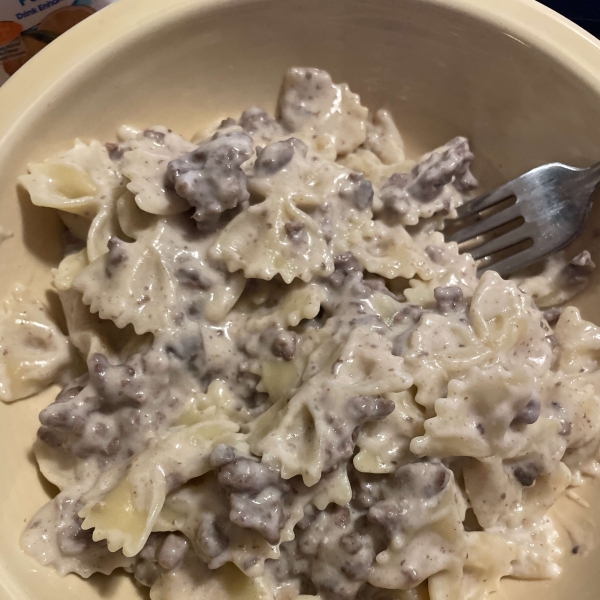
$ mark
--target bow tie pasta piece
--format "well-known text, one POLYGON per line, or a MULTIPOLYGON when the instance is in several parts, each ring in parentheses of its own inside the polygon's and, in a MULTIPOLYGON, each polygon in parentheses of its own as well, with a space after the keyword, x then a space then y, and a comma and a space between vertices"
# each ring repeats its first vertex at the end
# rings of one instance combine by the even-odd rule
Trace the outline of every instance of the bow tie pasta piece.
POLYGON ((267 290, 267 296, 262 297, 258 294, 249 298, 250 302, 244 309, 248 312, 248 328, 252 331, 261 331, 270 326, 275 325, 282 328, 295 327, 305 320, 314 319, 319 314, 321 307, 327 296, 327 292, 324 287, 316 283, 306 283, 300 280, 295 280, 289 285, 272 289, 270 294, 267 290))
POLYGON ((469 316, 476 335, 484 344, 497 353, 503 354, 509 363, 517 365, 526 365, 539 375, 543 374, 550 366, 552 351, 550 343, 546 338, 552 333, 541 313, 533 304, 517 287, 515 283, 503 280, 498 274, 492 271, 487 271, 483 275, 471 301, 469 316))
POLYGON ((90 308, 83 303, 82 294, 76 290, 72 289, 73 281, 89 264, 86 249, 79 252, 68 255, 61 261, 58 268, 53 271, 54 278, 53 283, 58 292, 64 314, 70 341, 86 361, 93 354, 98 352, 108 356, 118 357, 118 350, 126 346, 132 351, 137 341, 140 347, 144 342, 144 338, 136 336, 133 331, 118 329, 112 321, 100 319, 98 315, 90 312, 90 308))
POLYGON ((595 428, 583 416, 588 409, 594 417, 593 390, 590 386, 570 387, 569 382, 552 376, 537 390, 532 387, 531 374, 523 370, 524 379, 520 383, 514 370, 509 374, 497 366, 485 371, 473 369, 463 381, 451 380, 447 397, 436 401, 436 417, 425 422, 425 435, 414 439, 410 449, 418 455, 439 456, 469 456, 477 459, 466 463, 463 472, 466 491, 478 520, 483 527, 494 526, 499 519, 517 526, 527 517, 540 518, 572 480, 571 474, 566 465, 561 462, 570 443, 574 449, 573 464, 584 464, 583 457, 598 447, 586 448, 593 438, 595 428))
MULTIPOLYGON (((249 180, 249 189, 258 196, 267 198, 267 202, 290 202, 316 224, 330 252, 338 254, 348 251, 354 243, 361 241, 361 231, 371 223, 372 214, 370 208, 373 196, 373 186, 361 174, 351 171, 306 151, 305 145, 294 137, 268 146, 260 151, 249 180)), ((294 218, 286 227, 288 238, 299 246, 308 241, 306 227, 294 218)))
MULTIPOLYGON (((307 156, 302 150, 298 150, 299 140, 293 138, 266 147, 260 153, 254 166, 254 175, 249 181, 250 189, 258 195, 267 198, 273 197, 289 199, 299 209, 309 214, 321 229, 327 242, 337 254, 347 250, 349 231, 355 229, 365 222, 370 221, 372 214, 370 208, 373 196, 373 186, 362 175, 325 160, 311 153, 307 156), (277 165, 277 171, 273 165, 268 170, 262 165, 265 154, 273 155, 269 163, 278 163, 280 151, 276 154, 273 148, 288 143, 294 150, 291 158, 281 166, 277 165)), ((302 231, 294 231, 295 237, 301 237, 302 231)))
POLYGON ((39 439, 34 442, 33 451, 38 468, 44 477, 53 484, 61 491, 72 490, 80 485, 84 482, 84 486, 88 481, 93 482, 98 476, 98 470, 85 464, 86 461, 64 452, 62 448, 53 448, 39 439))
POLYGON ((560 462, 554 471, 538 478, 535 486, 523 488, 522 499, 513 509, 509 515, 501 518, 502 522, 514 528, 520 526, 524 522, 533 522, 542 519, 559 498, 569 487, 573 483, 572 475, 569 469, 564 463, 560 462))
POLYGON ((356 445, 360 450, 353 460, 354 465, 357 470, 364 473, 392 473, 400 466, 414 460, 409 448, 412 439, 422 434, 424 417, 409 391, 387 394, 387 398, 391 399, 395 405, 394 411, 384 420, 365 424, 358 434, 356 445))
POLYGON ((269 280, 279 274, 288 285, 296 278, 308 282, 317 275, 329 275, 333 270, 333 258, 320 230, 312 219, 289 200, 272 197, 240 214, 225 228, 210 251, 212 259, 224 261, 231 273, 241 269, 246 277, 269 280))
POLYGON ((533 486, 525 487, 514 475, 514 471, 510 464, 498 458, 468 460, 463 470, 466 493, 479 525, 486 530, 499 524, 513 528, 521 527, 524 523, 533 522, 541 518, 549 508, 571 483, 572 477, 567 466, 559 462, 554 471, 538 476, 533 486))
POLYGON ((448 316, 431 313, 424 313, 419 318, 418 324, 414 329, 399 334, 398 343, 406 339, 406 345, 402 344, 401 353, 405 360, 409 371, 413 376, 417 388, 416 401, 430 412, 436 400, 446 394, 448 381, 454 377, 467 371, 472 367, 483 364, 492 357, 492 351, 479 341, 470 327, 453 316, 448 316))
POLYGON ((507 451, 512 447, 509 427, 519 410, 532 398, 536 396, 532 378, 524 371, 518 373, 508 372, 499 366, 488 370, 482 371, 476 368, 469 372, 469 380, 451 380, 448 385, 447 397, 439 398, 434 404, 435 416, 425 422, 425 436, 414 439, 410 449, 419 456, 472 456, 478 458, 486 458, 501 450, 507 451), (514 406, 518 401, 521 406, 514 406))
MULTIPOLYGON (((376 186, 380 186, 396 173, 406 173, 415 165, 414 161, 406 159, 400 160, 399 162, 388 164, 383 162, 373 151, 367 149, 363 145, 351 153, 341 158, 336 162, 353 171, 361 173, 371 182, 376 186)), ((382 207, 381 201, 378 194, 373 199, 373 205, 375 212, 379 212, 382 207)))
POLYGON ((81 354, 82 358, 86 360, 93 354, 98 352, 108 356, 116 356, 117 343, 122 344, 122 332, 110 321, 100 319, 97 315, 90 312, 89 308, 84 304, 80 293, 75 290, 59 291, 59 297, 65 314, 68 333, 70 341, 81 354))
POLYGON ((331 372, 340 385, 358 395, 378 396, 389 393, 404 391, 412 385, 412 379, 405 369, 403 360, 393 355, 391 342, 378 331, 364 326, 351 329, 348 338, 338 354, 336 362, 332 366, 331 372))
POLYGON ((294 132, 308 143, 312 143, 315 149, 333 160, 339 155, 349 154, 365 141, 368 109, 361 106, 359 97, 350 91, 346 84, 333 84, 330 75, 324 71, 312 68, 293 68, 286 71, 277 109, 281 124, 290 132, 294 132))
POLYGON ((517 559, 515 547, 498 535, 485 532, 466 532, 467 556, 463 570, 463 580, 464 600, 478 600, 499 591, 500 587, 500 580, 504 577, 510 576, 512 572, 512 561, 517 559))
POLYGON ((383 330, 384 324, 391 320, 401 305, 390 296, 363 286, 364 297, 361 302, 350 302, 351 306, 339 307, 342 318, 330 317, 321 328, 309 327, 300 334, 285 329, 300 324, 295 307, 303 305, 302 319, 312 319, 317 317, 323 304, 333 311, 332 302, 347 302, 347 297, 342 286, 336 301, 331 298, 338 295, 317 284, 307 284, 295 281, 280 303, 265 315, 258 311, 257 319, 249 318, 245 329, 256 333, 255 344, 246 344, 246 351, 260 359, 261 389, 268 392, 272 400, 288 399, 302 382, 308 379, 330 362, 330 358, 355 325, 369 323, 383 330), (288 309, 293 309, 292 313, 285 314, 288 309))
POLYGON ((364 222, 356 229, 348 232, 348 247, 368 272, 382 276, 388 279, 402 278, 411 279, 416 275, 425 280, 430 279, 433 275, 429 260, 424 251, 417 247, 411 237, 402 226, 391 227, 380 221, 369 221, 364 222))
POLYGON ((121 231, 119 225, 116 209, 116 203, 113 202, 100 208, 97 214, 91 223, 88 231, 86 249, 88 260, 91 262, 108 252, 110 241, 114 236, 119 235, 121 231))
POLYGON ((83 300, 93 313, 98 313, 101 318, 112 320, 120 329, 131 323, 138 334, 164 332, 175 329, 187 318, 193 320, 203 311, 208 319, 218 321, 228 313, 243 290, 246 281, 238 274, 230 275, 202 260, 212 239, 202 237, 188 220, 170 216, 157 221, 155 226, 143 231, 135 242, 127 243, 116 238, 111 239, 109 252, 94 262, 75 278, 74 287, 83 294, 83 300))
POLYGON ((216 420, 203 422, 174 432, 134 459, 127 470, 120 465, 104 473, 96 487, 86 495, 86 504, 80 512, 84 529, 94 529, 94 541, 107 540, 110 552, 115 552, 122 548, 125 556, 134 556, 142 549, 158 518, 170 486, 177 481, 183 483, 210 471, 210 451, 220 443, 243 447, 241 436, 235 436, 240 427, 227 420, 216 420))
POLYGON ((82 293, 84 303, 89 306, 92 313, 96 313, 103 319, 112 320, 120 329, 132 324, 137 334, 154 333, 166 330, 172 324, 173 308, 176 303, 176 283, 167 258, 161 250, 167 234, 165 224, 161 223, 162 227, 152 230, 143 238, 133 243, 127 243, 113 237, 108 253, 92 263, 74 279, 74 288, 82 293))
POLYGON ((552 416, 557 419, 561 425, 560 434, 566 441, 567 447, 563 460, 572 471, 575 482, 581 483, 581 473, 594 474, 598 466, 598 451, 599 445, 598 436, 600 432, 600 406, 598 402, 597 381, 596 373, 579 377, 567 376, 559 372, 544 379, 541 394, 549 404, 552 416))
POLYGON ((508 528, 501 526, 489 529, 491 533, 500 535, 510 543, 516 556, 512 563, 512 572, 510 576, 521 579, 555 579, 561 572, 560 562, 563 552, 560 541, 560 537, 555 524, 550 517, 546 516, 526 527, 508 528))
POLYGON ((29 164, 29 175, 20 176, 19 180, 29 193, 32 201, 35 205, 53 208, 81 216, 90 220, 94 218, 101 207, 116 200, 115 195, 123 192, 122 177, 110 159, 106 148, 96 140, 87 145, 77 139, 74 147, 70 150, 58 154, 42 163, 29 164))
POLYGON ((397 128, 393 118, 390 112, 383 109, 376 111, 371 120, 367 122, 367 136, 363 146, 367 150, 374 153, 384 165, 393 165, 406 161, 403 138, 397 128))
POLYGON ((533 374, 542 375, 549 369, 552 355, 551 331, 539 311, 530 305, 512 282, 505 282, 493 272, 485 273, 476 289, 466 315, 462 316, 458 306, 453 310, 445 310, 440 293, 444 288, 434 288, 433 295, 438 294, 437 310, 446 313, 442 316, 422 311, 413 333, 404 334, 402 353, 411 369, 418 389, 416 399, 423 406, 430 410, 437 398, 445 395, 447 382, 454 377, 458 377, 472 367, 499 361, 508 369, 513 365, 518 368, 525 366, 532 369, 533 374))
MULTIPOLYGON (((223 268, 213 268, 211 272, 211 281, 215 283, 209 288, 204 307, 204 313, 208 322, 216 324, 220 323, 231 311, 244 291, 247 281, 241 272, 229 273, 223 268)), ((193 311, 193 303, 188 310, 188 314, 193 311)))
POLYGON ((458 245, 454 243, 445 243, 443 236, 439 231, 418 233, 413 239, 416 245, 424 250, 430 262, 429 266, 434 276, 427 280, 417 279, 410 279, 409 286, 404 292, 408 301, 419 306, 424 306, 434 302, 434 290, 438 287, 458 286, 462 289, 464 296, 470 298, 478 284, 476 273, 477 268, 475 262, 469 253, 459 254, 458 245))
POLYGON ((188 600, 204 600, 208 598, 226 598, 230 600, 262 600, 269 597, 272 592, 271 587, 262 577, 249 577, 245 575, 235 566, 227 564, 217 570, 210 570, 203 561, 192 552, 187 552, 183 563, 174 570, 162 574, 151 587, 150 595, 153 600, 174 600, 184 597, 188 600))
POLYGON ((106 355, 118 356, 117 349, 121 350, 126 347, 131 350, 144 344, 144 338, 136 336, 133 331, 119 329, 112 321, 101 319, 98 315, 91 312, 88 306, 83 303, 82 294, 72 287, 74 279, 89 266, 88 252, 84 249, 78 252, 65 256, 57 268, 53 270, 53 284, 57 291, 61 302, 70 340, 86 360, 93 352, 100 352, 106 355))
POLYGON ((598 371, 598 365, 600 354, 600 328, 593 324, 581 318, 579 310, 574 307, 567 307, 562 313, 555 328, 554 333, 559 346, 559 353, 558 368, 567 374, 572 375, 587 373, 593 374, 598 371))
POLYGON ((69 341, 52 318, 45 307, 38 301, 34 300, 24 288, 18 285, 4 302, 0 314, 0 400, 10 402, 28 397, 41 391, 57 380, 60 374, 68 370, 72 365, 73 357, 69 341))
POLYGON ((404 391, 410 387, 412 380, 404 371, 402 359, 391 355, 391 342, 365 327, 352 330, 346 343, 325 362, 321 370, 303 384, 285 407, 275 406, 262 417, 261 425, 249 439, 253 452, 281 466, 282 476, 286 479, 301 474, 307 486, 316 485, 322 473, 336 467, 351 456, 354 448, 353 431, 366 422, 383 419, 395 409, 394 403, 383 396, 388 393, 404 391), (273 420, 265 428, 265 422, 270 416, 273 420))
POLYGON ((462 523, 464 514, 452 473, 439 463, 422 462, 401 466, 389 481, 382 484, 381 500, 369 507, 368 519, 384 528, 387 548, 377 555, 368 579, 372 585, 389 589, 410 589, 432 575, 444 571, 460 570, 466 558, 465 532, 462 523))
MULTIPOLYGON (((376 186, 380 187, 393 175, 397 173, 407 173, 415 166, 415 162, 406 158, 403 139, 394 122, 392 115, 386 109, 377 111, 367 123, 367 135, 364 143, 353 152, 340 158, 337 162, 353 171, 361 173, 376 186)), ((383 206, 378 194, 373 199, 374 211, 379 212, 383 206)))
POLYGON ((375 279, 362 282, 367 287, 373 286, 372 289, 376 290, 372 294, 365 302, 376 316, 379 317, 386 326, 391 327, 394 323, 395 319, 399 312, 406 306, 398 300, 396 296, 392 295, 387 288, 384 283, 379 280, 375 279))
POLYGON ((144 211, 138 207, 135 197, 131 192, 127 190, 117 199, 116 206, 116 213, 120 229, 125 235, 133 240, 137 240, 143 232, 155 226, 159 217, 144 211))
POLYGON ((127 189, 134 194, 136 203, 141 210, 156 215, 168 215, 188 211, 190 206, 187 201, 179 196, 168 184, 166 178, 166 167, 169 162, 195 149, 195 145, 169 130, 160 126, 142 131, 130 129, 126 140, 123 154, 120 162, 123 175, 128 178, 127 189))
POLYGON ((261 381, 257 387, 257 391, 263 391, 267 393, 271 401, 276 402, 282 399, 287 400, 300 383, 302 371, 301 365, 296 362, 284 362, 273 360, 264 362, 261 367, 261 381))
MULTIPOLYGON (((296 138, 289 138, 269 145, 259 151, 248 180, 248 188, 257 196, 265 198, 273 196, 291 199, 297 207, 305 211, 329 208, 330 203, 337 204, 341 208, 352 209, 364 212, 370 217, 370 209, 373 197, 373 185, 360 173, 351 171, 312 152, 308 152, 306 145, 296 138)), ((339 227, 344 225, 334 218, 339 215, 329 215, 330 226, 339 227)))
POLYGON ((133 559, 119 552, 111 552, 105 544, 94 544, 90 532, 81 531, 80 520, 77 513, 82 506, 76 495, 69 491, 60 494, 44 506, 33 518, 22 536, 21 545, 31 555, 44 565, 52 566, 61 577, 69 573, 75 573, 85 578, 97 572, 108 575, 118 568, 125 568, 133 564, 133 559))
MULTIPOLYGON (((448 396, 435 401, 435 416, 425 422, 425 435, 414 439, 411 444, 411 451, 418 456, 432 456, 439 457, 456 456, 513 458, 525 455, 540 448, 549 453, 549 463, 554 466, 564 452, 566 443, 563 436, 559 436, 562 425, 552 412, 552 406, 542 406, 531 372, 525 369, 507 371, 500 364, 486 369, 473 367, 462 380, 452 380, 448 385, 448 396)), ((553 470, 539 466, 540 472, 553 470)))
POLYGON ((501 517, 509 516, 513 507, 522 506, 523 486, 516 481, 501 459, 493 458, 485 458, 483 459, 472 459, 468 461, 463 470, 463 475, 466 495, 479 525, 486 529, 495 525, 501 517))
POLYGON ((480 600, 499 590, 501 578, 510 576, 512 572, 512 561, 516 559, 516 552, 513 546, 499 535, 483 532, 467 532, 465 536, 467 547, 467 557, 461 573, 450 571, 435 574, 429 580, 429 594, 431 600, 480 600))
POLYGON ((89 260, 94 260, 106 251, 106 245, 111 236, 120 234, 115 211, 115 200, 123 193, 124 187, 123 178, 117 167, 110 159, 107 149, 97 141, 92 141, 88 146, 78 139, 72 149, 58 154, 42 163, 29 165, 29 174, 19 178, 20 183, 27 189, 34 205, 58 209, 66 224, 76 237, 87 239, 89 260))
MULTIPOLYGON (((300 337, 292 331, 280 330, 272 328, 259 337, 259 341, 265 341, 264 337, 273 341, 261 350, 256 362, 256 373, 262 377, 256 390, 268 393, 270 401, 276 405, 282 400, 286 401, 294 395, 306 378, 307 364, 309 369, 313 369, 315 365, 311 362, 314 358, 315 348, 323 339, 322 332, 309 330, 300 337)), ((336 343, 332 343, 332 347, 336 347, 336 343)))
POLYGON ((200 422, 222 417, 241 424, 249 419, 248 415, 239 410, 239 403, 233 395, 226 383, 218 379, 214 379, 209 385, 206 394, 201 394, 190 399, 186 408, 177 421, 177 425, 181 425, 190 426, 200 422))
MULTIPOLYGON (((353 493, 348 474, 348 469, 344 464, 336 469, 331 473, 324 476, 316 487, 311 488, 315 493, 312 502, 318 510, 325 510, 329 505, 333 504, 343 507, 347 505, 352 499, 353 493)), ((289 539, 293 539, 290 535, 289 539)))
POLYGON ((53 285, 59 292, 71 290, 73 281, 77 275, 83 271, 90 263, 86 249, 83 249, 78 252, 66 255, 59 264, 57 268, 52 270, 53 278, 53 285))

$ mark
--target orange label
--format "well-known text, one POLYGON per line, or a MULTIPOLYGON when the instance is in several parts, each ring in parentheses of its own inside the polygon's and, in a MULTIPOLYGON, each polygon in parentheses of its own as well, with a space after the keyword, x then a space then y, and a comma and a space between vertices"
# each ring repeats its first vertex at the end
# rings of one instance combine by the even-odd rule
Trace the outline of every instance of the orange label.
POLYGON ((0 45, 6 44, 12 41, 18 37, 23 30, 22 26, 16 22, 10 21, 0 21, 0 45))

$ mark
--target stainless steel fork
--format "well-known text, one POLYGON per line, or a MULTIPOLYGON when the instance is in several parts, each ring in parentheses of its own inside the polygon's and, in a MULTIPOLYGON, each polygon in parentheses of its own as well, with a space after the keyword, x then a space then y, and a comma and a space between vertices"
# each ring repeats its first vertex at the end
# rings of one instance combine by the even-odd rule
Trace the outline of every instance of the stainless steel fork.
POLYGON ((536 168, 488 193, 457 208, 459 220, 472 218, 508 199, 513 197, 517 200, 511 205, 489 216, 483 215, 477 222, 460 227, 461 221, 454 221, 456 231, 446 237, 446 241, 453 241, 461 244, 460 250, 470 252, 475 260, 482 260, 478 273, 491 269, 496 271, 504 277, 524 268, 565 247, 581 233, 591 208, 593 193, 600 183, 600 162, 584 170, 557 163, 553 163, 536 168), (519 220, 524 222, 511 230, 494 235, 494 230, 519 220), (493 263, 493 254, 506 251, 497 262, 493 263), (523 249, 523 242, 531 240, 529 247, 523 249), (511 247, 515 249, 515 253, 508 252, 511 247), (470 241, 467 249, 462 245, 470 241), (482 240, 475 239, 487 234, 482 240))

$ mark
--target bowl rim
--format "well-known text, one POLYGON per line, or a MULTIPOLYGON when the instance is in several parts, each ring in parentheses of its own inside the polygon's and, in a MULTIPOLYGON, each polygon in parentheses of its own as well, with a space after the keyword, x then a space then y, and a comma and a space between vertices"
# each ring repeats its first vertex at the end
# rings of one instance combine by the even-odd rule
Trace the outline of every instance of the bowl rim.
MULTIPOLYGON (((176 22, 190 13, 205 12, 220 7, 250 4, 262 0, 168 0, 119 0, 98 12, 68 31, 28 62, 0 88, 0 159, 6 153, 14 136, 18 135, 18 130, 32 120, 60 95, 61 90, 85 71, 100 63, 123 47, 172 22, 176 22)), ((525 45, 533 46, 567 68, 600 95, 600 41, 577 25, 551 9, 533 0, 417 0, 423 3, 463 13, 496 26, 506 35, 525 45)))

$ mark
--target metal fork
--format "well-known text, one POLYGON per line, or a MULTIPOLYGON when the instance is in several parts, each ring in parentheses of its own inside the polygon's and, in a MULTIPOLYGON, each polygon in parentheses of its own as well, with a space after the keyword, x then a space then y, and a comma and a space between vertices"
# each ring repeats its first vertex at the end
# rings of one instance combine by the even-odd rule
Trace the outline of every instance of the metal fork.
POLYGON ((458 220, 467 219, 491 208, 513 196, 517 201, 508 207, 488 216, 484 216, 473 224, 460 228, 460 221, 454 221, 457 230, 446 237, 446 241, 453 241, 461 244, 472 241, 468 249, 461 247, 460 252, 469 252, 475 260, 487 259, 480 264, 478 274, 490 269, 505 277, 522 269, 565 247, 581 233, 591 209, 593 193, 600 183, 600 162, 584 170, 557 163, 553 163, 536 168, 488 193, 457 208, 458 220), (510 231, 493 236, 494 230, 522 218, 523 223, 510 231), (494 263, 492 255, 520 244, 514 253, 494 263), (521 249, 527 239, 533 243, 525 249, 521 249), (490 234, 482 240, 474 240, 484 234, 490 234))

